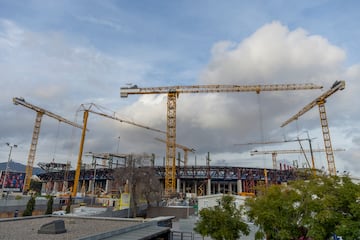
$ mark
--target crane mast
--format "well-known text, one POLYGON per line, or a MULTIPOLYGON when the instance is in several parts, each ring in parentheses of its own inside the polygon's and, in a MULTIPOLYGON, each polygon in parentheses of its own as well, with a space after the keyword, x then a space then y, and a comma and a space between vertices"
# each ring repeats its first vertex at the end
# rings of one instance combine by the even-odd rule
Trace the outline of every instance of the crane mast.
POLYGON ((83 103, 80 107, 84 112, 83 117, 83 121, 84 127, 83 127, 78 156, 77 165, 75 172, 74 185, 72 189, 72 196, 75 197, 77 192, 78 182, 79 182, 82 159, 83 150, 86 134, 86 129, 88 118, 90 112, 104 117, 118 121, 124 123, 136 126, 142 128, 160 133, 165 133, 167 132, 161 130, 149 127, 141 124, 135 123, 136 122, 126 120, 97 111, 93 110, 93 108, 101 109, 99 108, 101 107, 93 103, 92 103, 87 106, 86 107, 83 103))
POLYGON ((259 85, 201 85, 179 86, 156 87, 144 88, 140 88, 136 85, 129 87, 124 87, 120 89, 120 97, 125 98, 129 95, 142 94, 168 94, 167 103, 167 137, 166 141, 167 143, 165 167, 165 194, 169 196, 175 192, 175 173, 176 163, 175 159, 176 149, 176 100, 180 93, 207 93, 240 92, 254 92, 259 93, 263 91, 278 91, 301 90, 319 89, 323 88, 320 86, 309 83, 310 84, 281 84, 259 85))
POLYGON ((343 90, 345 87, 345 80, 336 81, 335 82, 330 89, 304 107, 296 114, 283 123, 280 127, 283 127, 295 120, 296 120, 315 106, 318 105, 319 109, 320 118, 320 122, 322 129, 324 143, 328 166, 328 170, 331 175, 336 175, 336 170, 334 156, 331 141, 330 134, 326 112, 325 105, 326 99, 339 90, 343 90))
POLYGON ((66 119, 58 115, 44 109, 34 105, 27 102, 22 98, 13 97, 13 103, 16 105, 20 105, 28 108, 35 111, 37 113, 34 126, 31 144, 28 157, 28 162, 27 160, 25 179, 23 191, 25 193, 29 190, 33 168, 33 166, 35 159, 37 145, 40 132, 41 123, 43 114, 53 118, 59 120, 57 121, 63 122, 78 128, 82 128, 84 127, 76 123, 66 119))

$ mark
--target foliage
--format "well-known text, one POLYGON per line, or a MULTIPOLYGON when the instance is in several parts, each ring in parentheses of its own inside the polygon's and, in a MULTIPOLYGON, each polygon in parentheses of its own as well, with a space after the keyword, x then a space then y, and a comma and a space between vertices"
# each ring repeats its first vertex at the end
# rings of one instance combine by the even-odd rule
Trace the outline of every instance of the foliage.
POLYGON ((27 205, 25 211, 23 212, 23 216, 32 216, 32 213, 35 207, 35 198, 36 197, 32 196, 31 197, 27 203, 27 205))
POLYGON ((211 208, 206 208, 202 209, 199 213, 201 218, 196 224, 194 230, 203 236, 209 236, 216 240, 234 240, 239 238, 240 234, 249 235, 249 228, 246 223, 243 222, 241 216, 242 216, 241 209, 236 208, 234 201, 234 196, 226 195, 219 201, 219 205, 211 208))
POLYGON ((33 192, 39 193, 41 192, 42 184, 42 182, 36 181, 32 179, 31 178, 30 185, 30 190, 35 191, 33 192))
POLYGON ((48 198, 47 207, 45 214, 52 214, 53 210, 53 205, 54 199, 53 201, 53 196, 49 196, 48 198))
POLYGON ((260 229, 257 235, 257 239, 261 239, 264 235, 268 239, 298 239, 302 237, 315 240, 329 239, 335 233, 345 239, 360 239, 360 185, 353 183, 348 176, 340 177, 319 176, 308 180, 300 180, 292 182, 287 186, 279 185, 273 185, 267 188, 259 189, 259 193, 256 198, 246 200, 247 213, 249 217, 260 229))
POLYGON ((67 214, 70 213, 71 209, 72 199, 72 197, 71 194, 67 203, 65 211, 67 214))
POLYGON ((148 206, 153 202, 161 200, 162 187, 160 183, 159 177, 157 177, 154 168, 143 165, 144 156, 138 155, 131 155, 128 159, 125 167, 115 169, 114 174, 114 181, 119 187, 125 185, 125 183, 128 183, 129 189, 128 189, 131 195, 130 199, 131 213, 132 217, 136 217, 136 211, 133 210, 137 208, 138 204, 141 200, 145 199, 148 206))
POLYGON ((21 200, 22 198, 22 196, 18 195, 16 195, 15 198, 15 200, 21 200))

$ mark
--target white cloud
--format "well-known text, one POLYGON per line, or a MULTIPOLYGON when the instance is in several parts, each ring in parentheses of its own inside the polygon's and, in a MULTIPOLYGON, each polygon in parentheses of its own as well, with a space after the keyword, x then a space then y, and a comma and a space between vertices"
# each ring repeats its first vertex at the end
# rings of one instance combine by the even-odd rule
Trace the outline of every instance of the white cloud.
POLYGON ((124 32, 128 31, 123 25, 107 19, 103 19, 98 17, 88 16, 84 16, 82 17, 78 17, 79 20, 90 23, 95 24, 102 25, 113 29, 117 31, 124 32))
POLYGON ((285 26, 278 22, 273 22, 263 26, 250 36, 241 42, 237 43, 221 42, 214 45, 212 52, 212 59, 208 67, 201 77, 201 83, 215 84, 220 82, 229 84, 236 83, 248 84, 254 82, 269 83, 284 82, 292 83, 318 81, 333 81, 333 76, 338 74, 342 63, 346 57, 345 52, 338 47, 330 44, 325 38, 317 35, 309 35, 304 29, 296 29, 292 32, 285 26))

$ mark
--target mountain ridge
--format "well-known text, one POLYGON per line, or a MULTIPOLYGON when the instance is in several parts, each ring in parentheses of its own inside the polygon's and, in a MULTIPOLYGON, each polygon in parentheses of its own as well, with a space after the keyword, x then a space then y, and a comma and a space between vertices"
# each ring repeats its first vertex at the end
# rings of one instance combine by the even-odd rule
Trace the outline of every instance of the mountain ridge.
MULTIPOLYGON (((8 171, 13 172, 26 172, 26 165, 25 165, 21 163, 15 162, 11 160, 9 163, 9 167, 8 171)), ((33 175, 37 175, 45 172, 44 171, 44 170, 38 167, 33 167, 33 175)), ((1 162, 0 165, 0 171, 5 171, 7 166, 7 162, 1 162)))

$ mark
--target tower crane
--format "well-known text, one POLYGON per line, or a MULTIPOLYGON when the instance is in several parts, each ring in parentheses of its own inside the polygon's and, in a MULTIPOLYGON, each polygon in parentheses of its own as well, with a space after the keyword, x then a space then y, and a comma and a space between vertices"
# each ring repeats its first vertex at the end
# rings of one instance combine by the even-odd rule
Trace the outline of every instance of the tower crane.
MULTIPOLYGON (((183 150, 184 154, 184 164, 185 168, 187 166, 188 158, 188 152, 190 152, 194 153, 195 151, 195 149, 187 147, 183 145, 179 144, 175 143, 177 144, 175 144, 176 148, 179 148, 183 150)), ((154 138, 158 141, 165 143, 167 143, 166 140, 159 138, 154 138)))
POLYGON ((331 141, 326 112, 325 105, 327 98, 339 90, 343 90, 345 87, 345 81, 341 80, 342 81, 335 81, 335 82, 330 89, 302 108, 299 112, 290 118, 281 125, 282 128, 294 120, 297 120, 300 116, 304 114, 311 109, 316 105, 319 107, 320 121, 322 129, 324 143, 326 156, 328 165, 328 170, 331 175, 336 175, 336 170, 334 156, 331 141))
POLYGON ((36 111, 37 115, 36 115, 34 127, 31 144, 27 162, 26 169, 25 179, 23 191, 25 193, 29 190, 33 168, 38 140, 40 132, 40 128, 43 114, 56 119, 61 122, 63 122, 78 128, 83 128, 83 126, 71 121, 51 112, 27 102, 22 98, 14 97, 12 102, 16 105, 20 105, 28 108, 32 110, 36 111))
MULTIPOLYGON (((312 149, 312 143, 310 138, 308 135, 308 138, 301 138, 286 140, 281 141, 275 140, 275 141, 257 142, 248 143, 240 144, 235 144, 236 146, 249 145, 268 144, 289 143, 287 142, 299 142, 301 149, 303 149, 301 142, 304 141, 308 141, 309 143, 309 145, 312 163, 314 174, 316 174, 315 171, 315 164, 314 157, 312 149)), ((275 170, 277 165, 276 162, 276 155, 274 156, 273 154, 273 167, 275 170)), ((306 155, 305 156, 306 158, 306 155)))
POLYGON ((321 89, 322 86, 311 84, 275 84, 271 85, 201 85, 179 86, 156 87, 144 88, 140 88, 136 85, 128 87, 124 87, 120 89, 120 96, 125 99, 128 95, 143 94, 167 94, 167 130, 166 145, 165 178, 165 193, 169 195, 175 192, 175 172, 176 164, 175 166, 176 144, 176 100, 180 93, 205 93, 238 92, 254 92, 259 93, 263 91, 277 91, 300 90, 321 89))
POLYGON ((261 142, 253 142, 247 143, 233 144, 236 146, 253 145, 271 144, 285 143, 290 142, 294 142, 305 141, 312 140, 308 138, 296 138, 298 139, 282 140, 269 141, 261 142))
MULTIPOLYGON (((326 149, 303 149, 299 150, 269 150, 261 151, 255 150, 250 152, 250 154, 251 156, 263 154, 271 154, 272 156, 273 164, 273 168, 275 169, 277 168, 276 159, 277 155, 280 154, 296 154, 303 153, 322 152, 326 152, 326 149)), ((332 151, 345 151, 345 149, 335 149, 332 151)), ((312 168, 315 169, 315 167, 313 164, 312 168)))
POLYGON ((75 197, 77 192, 77 187, 79 180, 82 161, 83 148, 84 146, 86 131, 87 123, 89 112, 105 117, 111 119, 124 123, 125 123, 139 127, 149 130, 164 134, 166 132, 161 130, 149 127, 141 124, 135 123, 136 122, 126 120, 100 112, 100 106, 93 103, 88 104, 88 106, 84 104, 83 103, 80 107, 80 109, 84 111, 83 118, 83 126, 78 156, 77 166, 75 172, 74 185, 72 189, 72 196, 75 197), (94 110, 96 107, 99 111, 94 110))

